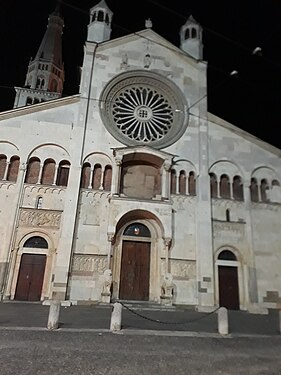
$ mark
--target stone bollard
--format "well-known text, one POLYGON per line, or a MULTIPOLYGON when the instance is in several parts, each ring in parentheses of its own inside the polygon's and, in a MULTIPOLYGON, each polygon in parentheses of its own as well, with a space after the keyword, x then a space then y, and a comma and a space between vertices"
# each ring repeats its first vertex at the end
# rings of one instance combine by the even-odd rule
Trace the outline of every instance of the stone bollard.
POLYGON ((218 311, 218 330, 219 334, 223 335, 227 335, 229 333, 228 320, 228 310, 224 307, 220 307, 218 311))
POLYGON ((58 329, 59 325, 59 317, 61 302, 58 300, 52 300, 50 303, 49 315, 48 318, 47 329, 50 330, 54 330, 58 329))
POLYGON ((110 328, 111 331, 117 331, 121 330, 122 312, 122 305, 119 303, 114 303, 114 305, 111 317, 110 328))

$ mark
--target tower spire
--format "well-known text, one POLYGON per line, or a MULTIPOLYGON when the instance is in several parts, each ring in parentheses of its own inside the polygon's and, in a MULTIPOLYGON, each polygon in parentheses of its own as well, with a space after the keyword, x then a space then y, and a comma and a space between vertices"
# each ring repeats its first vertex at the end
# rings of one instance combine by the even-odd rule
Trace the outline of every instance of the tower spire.
POLYGON ((106 0, 101 0, 97 5, 90 9, 90 22, 88 26, 88 30, 87 41, 94 42, 98 43, 106 41, 110 39, 111 31, 111 24, 113 13, 109 8, 105 1, 106 0))
POLYGON ((36 58, 30 60, 26 77, 24 88, 16 87, 16 93, 14 108, 59 98, 62 94, 64 79, 64 66, 62 60, 62 32, 64 24, 60 14, 61 1, 58 1, 55 11, 49 15, 47 28, 35 57, 36 58))
POLYGON ((194 58, 198 60, 202 60, 203 58, 203 53, 202 32, 202 28, 191 15, 186 22, 181 28, 180 33, 181 45, 181 49, 186 52, 194 58))

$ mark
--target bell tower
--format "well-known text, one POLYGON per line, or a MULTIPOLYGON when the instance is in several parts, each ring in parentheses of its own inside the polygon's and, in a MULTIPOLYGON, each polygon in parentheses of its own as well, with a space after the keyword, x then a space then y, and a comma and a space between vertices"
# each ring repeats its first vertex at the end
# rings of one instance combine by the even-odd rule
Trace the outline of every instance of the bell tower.
POLYGON ((64 23, 60 13, 60 4, 59 2, 54 12, 49 15, 47 28, 35 58, 31 58, 29 64, 24 87, 15 87, 16 92, 16 96, 14 104, 14 108, 16 108, 34 104, 41 102, 60 98, 62 93, 64 80, 64 66, 62 60, 62 34, 64 23))
POLYGON ((90 22, 88 26, 88 30, 87 41, 90 42, 100 43, 106 41, 110 39, 111 31, 111 25, 113 13, 106 4, 105 0, 101 0, 97 5, 90 9, 90 22))
POLYGON ((198 60, 202 60, 203 58, 203 53, 202 32, 202 28, 191 15, 188 19, 186 23, 181 27, 180 34, 181 49, 190 55, 194 58, 198 60))

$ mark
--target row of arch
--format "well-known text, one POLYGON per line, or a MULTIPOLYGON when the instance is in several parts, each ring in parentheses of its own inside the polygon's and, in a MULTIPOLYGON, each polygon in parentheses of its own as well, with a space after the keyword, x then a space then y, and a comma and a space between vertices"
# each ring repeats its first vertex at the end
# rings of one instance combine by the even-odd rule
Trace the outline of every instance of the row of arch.
MULTIPOLYGON (((237 200, 244 201, 244 189, 241 176, 235 175, 231 181, 228 175, 222 174, 218 180, 217 176, 213 173, 210 173, 210 180, 211 198, 218 198, 233 199, 237 200)), ((267 202, 271 201, 273 202, 278 200, 274 194, 269 195, 269 191, 274 191, 276 188, 279 189, 280 185, 279 181, 275 179, 269 180, 264 178, 259 181, 257 178, 252 178, 251 183, 249 187, 251 200, 253 202, 267 202)))
POLYGON ((258 201, 265 202, 274 201, 274 196, 270 196, 269 191, 274 191, 276 188, 279 189, 280 185, 279 181, 275 179, 270 182, 266 179, 262 179, 259 183, 256 178, 252 178, 251 180, 250 189, 251 201, 256 202, 260 202, 258 201))
POLYGON ((111 190, 112 174, 112 169, 111 165, 107 165, 104 167, 100 164, 96 164, 92 167, 90 163, 86 162, 88 163, 84 163, 82 170, 81 181, 80 187, 82 188, 109 191, 111 190))
POLYGON ((196 184, 195 173, 192 171, 188 173, 184 170, 182 170, 177 174, 176 170, 172 169, 171 172, 171 179, 170 192, 171 194, 190 195, 195 196, 196 194, 196 184))
POLYGON ((233 177, 233 178, 232 182, 227 174, 222 174, 218 180, 217 176, 213 173, 210 173, 210 181, 211 197, 216 198, 220 197, 221 198, 231 199, 231 198, 242 201, 244 200, 244 192, 243 185, 241 177, 237 175, 233 177))
POLYGON ((32 157, 29 161, 26 173, 25 179, 25 183, 34 184, 52 185, 63 186, 68 186, 68 181, 70 166, 70 162, 66 160, 61 161, 58 165, 53 159, 46 159, 42 165, 40 159, 36 157, 32 157))
POLYGON ((0 180, 5 180, 13 182, 17 181, 18 172, 19 168, 20 160, 19 156, 15 155, 13 156, 8 160, 7 156, 3 154, 0 154, 0 180))

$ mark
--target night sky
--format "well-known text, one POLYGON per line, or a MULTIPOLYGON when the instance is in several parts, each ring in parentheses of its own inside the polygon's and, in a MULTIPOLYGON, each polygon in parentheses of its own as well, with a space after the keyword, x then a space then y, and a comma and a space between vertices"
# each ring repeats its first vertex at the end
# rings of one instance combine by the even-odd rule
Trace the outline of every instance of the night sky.
MULTIPOLYGON (((281 77, 281 0, 241 0, 231 1, 221 0, 217 1, 205 0, 106 0, 114 15, 112 29, 112 38, 143 30, 145 19, 152 18, 153 30, 179 47, 179 30, 190 14, 203 26, 204 58, 208 63, 208 105, 209 111, 241 128, 274 145, 281 148, 281 137, 279 133, 281 125, 280 117, 281 77), (262 48, 262 56, 253 55, 252 51, 258 46, 262 48), (229 72, 236 70, 240 73, 236 78, 230 77, 229 72)), ((48 15, 55 9, 56 0, 31 0, 25 1, 17 0, 1 1, 0 29, 1 50, 0 63, 0 111, 12 108, 15 93, 13 87, 23 85, 30 56, 34 58, 46 28, 48 15)), ((82 65, 83 50, 89 18, 87 11, 99 1, 91 0, 65 0, 62 9, 65 25, 63 37, 63 57, 65 65, 66 77, 63 96, 67 96, 78 93, 78 67, 82 65)))

